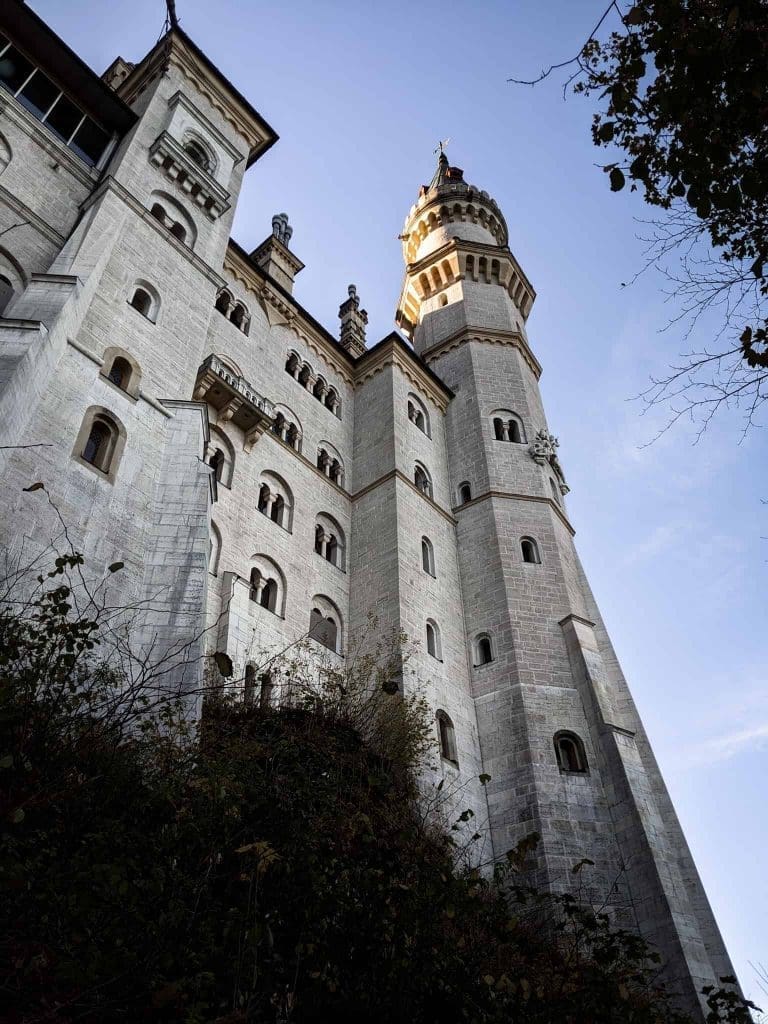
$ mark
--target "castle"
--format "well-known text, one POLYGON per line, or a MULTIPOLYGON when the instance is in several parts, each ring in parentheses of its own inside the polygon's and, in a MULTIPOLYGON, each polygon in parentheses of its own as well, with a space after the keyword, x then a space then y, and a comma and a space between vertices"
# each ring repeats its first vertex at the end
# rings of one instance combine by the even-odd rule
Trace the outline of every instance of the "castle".
POLYGON ((700 1015, 697 991, 732 972, 716 923, 573 544, 566 480, 539 394, 540 367, 525 330, 536 292, 513 254, 500 205, 440 154, 433 178, 419 190, 401 233, 406 273, 395 317, 400 330, 369 346, 365 315, 353 285, 340 309, 340 337, 332 335, 293 298, 294 279, 304 266, 292 250, 289 219, 278 213, 265 240, 249 254, 230 238, 230 230, 244 174, 278 139, 272 128, 181 29, 174 25, 138 64, 119 59, 99 78, 22 1, 7 0, 0 29, 0 534, 8 558, 17 563, 48 547, 59 526, 47 501, 23 488, 42 480, 89 567, 121 562, 121 597, 143 609, 137 629, 162 650, 185 650, 183 685, 195 690, 210 633, 232 660, 246 699, 280 700, 279 686, 248 663, 251 651, 278 650, 308 635, 317 655, 339 665, 376 616, 379 631, 403 631, 418 643, 410 664, 432 707, 444 778, 460 786, 498 857, 532 831, 540 833, 536 880, 557 891, 572 885, 571 866, 586 856, 594 862, 595 896, 612 898, 629 924, 658 947, 682 1003, 700 1015))

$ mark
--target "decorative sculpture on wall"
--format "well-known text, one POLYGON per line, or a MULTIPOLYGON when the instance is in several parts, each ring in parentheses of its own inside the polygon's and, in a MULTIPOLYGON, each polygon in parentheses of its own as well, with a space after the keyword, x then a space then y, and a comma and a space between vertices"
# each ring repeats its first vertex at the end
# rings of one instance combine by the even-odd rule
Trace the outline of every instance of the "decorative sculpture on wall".
POLYGON ((293 231, 288 222, 288 215, 285 213, 280 213, 273 216, 272 221, 272 228, 273 234, 283 245, 287 246, 290 241, 293 231))
POLYGON ((540 465, 549 464, 557 477, 560 491, 563 496, 571 490, 566 483, 563 471, 556 453, 559 443, 558 438, 541 428, 529 446, 529 453, 535 462, 540 465))

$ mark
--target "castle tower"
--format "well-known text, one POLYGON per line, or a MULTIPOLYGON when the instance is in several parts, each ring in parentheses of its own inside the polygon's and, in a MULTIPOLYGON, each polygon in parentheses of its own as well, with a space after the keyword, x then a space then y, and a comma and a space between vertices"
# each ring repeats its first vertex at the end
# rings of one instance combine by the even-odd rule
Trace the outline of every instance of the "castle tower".
POLYGON ((451 490, 470 677, 483 770, 491 776, 486 793, 494 855, 500 857, 531 831, 540 833, 535 882, 555 892, 570 889, 576 876, 582 895, 609 902, 617 923, 635 929, 658 948, 667 967, 666 979, 686 1007, 700 1017, 699 991, 733 972, 693 861, 574 547, 573 530, 564 501, 568 489, 557 454, 558 443, 547 424, 538 385, 541 368, 526 339, 526 322, 536 294, 508 246, 508 229, 497 203, 486 193, 467 183, 441 152, 436 173, 409 212, 402 237, 406 274, 396 318, 420 357, 454 393, 445 414, 446 455, 451 490), (573 876, 570 868, 585 856, 594 862, 587 875, 573 876))

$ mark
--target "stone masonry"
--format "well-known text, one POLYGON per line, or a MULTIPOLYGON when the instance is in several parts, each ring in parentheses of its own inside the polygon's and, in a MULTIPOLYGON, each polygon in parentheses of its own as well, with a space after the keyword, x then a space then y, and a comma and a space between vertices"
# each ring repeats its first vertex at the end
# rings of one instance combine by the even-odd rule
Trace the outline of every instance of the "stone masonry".
POLYGON ((42 480, 89 569, 125 562, 112 584, 137 610, 133 639, 149 651, 182 653, 171 681, 193 694, 200 686, 204 651, 226 650, 244 691, 250 665, 307 637, 311 656, 339 667, 358 649, 398 630, 410 636, 415 650, 402 675, 402 688, 423 691, 435 716, 436 761, 431 782, 443 778, 474 813, 473 827, 485 837, 477 856, 487 862, 537 831, 536 881, 557 892, 573 886, 572 865, 586 856, 596 865, 578 879, 583 891, 658 947, 679 1000, 701 1018, 698 990, 732 971, 698 875, 574 547, 565 497, 569 490, 537 388, 541 369, 525 332, 536 293, 512 253, 500 206, 440 156, 433 180, 422 188, 402 231, 405 276, 396 316, 399 331, 366 348, 366 315, 353 285, 340 309, 340 339, 335 338, 292 298, 293 282, 304 266, 292 250, 288 217, 277 213, 262 245, 248 254, 229 235, 244 172, 278 139, 271 127, 179 27, 173 28, 135 65, 119 57, 101 78, 92 72, 19 0, 7 0, 0 27, 0 538, 13 565, 61 543, 61 523, 48 502, 22 488, 42 480), (65 120, 64 97, 84 120, 65 120))

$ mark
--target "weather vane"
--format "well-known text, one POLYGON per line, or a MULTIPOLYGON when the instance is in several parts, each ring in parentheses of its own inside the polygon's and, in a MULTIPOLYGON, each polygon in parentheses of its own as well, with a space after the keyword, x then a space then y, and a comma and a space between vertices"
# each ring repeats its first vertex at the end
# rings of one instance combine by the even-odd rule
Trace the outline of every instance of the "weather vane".
POLYGON ((451 141, 449 137, 445 139, 440 141, 439 140, 437 148, 433 152, 442 156, 444 153, 444 149, 448 144, 451 141))

